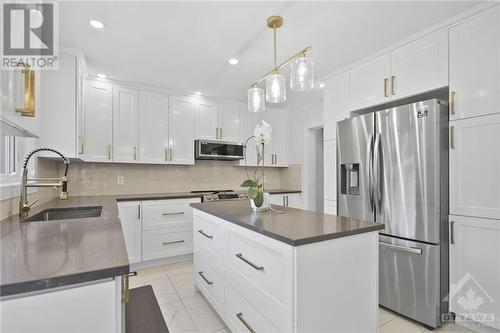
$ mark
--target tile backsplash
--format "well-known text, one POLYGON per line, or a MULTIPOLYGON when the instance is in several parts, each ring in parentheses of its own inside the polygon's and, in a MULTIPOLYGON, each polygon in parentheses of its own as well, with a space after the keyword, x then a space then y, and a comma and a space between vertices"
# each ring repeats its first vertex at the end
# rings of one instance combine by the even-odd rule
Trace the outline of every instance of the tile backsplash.
MULTIPOLYGON (((136 193, 141 194, 145 193, 180 192, 195 190, 205 190, 209 189, 234 190, 243 189, 239 186, 246 177, 245 168, 236 166, 231 162, 209 161, 197 161, 195 166, 122 164, 90 163, 72 163, 69 172, 69 192, 70 196, 106 195, 136 193)), ((265 168, 265 184, 268 189, 301 189, 301 165, 293 165, 288 168, 265 168)), ((249 168, 248 172, 252 174, 256 168, 249 168)), ((62 173, 62 163, 59 167, 62 173)))

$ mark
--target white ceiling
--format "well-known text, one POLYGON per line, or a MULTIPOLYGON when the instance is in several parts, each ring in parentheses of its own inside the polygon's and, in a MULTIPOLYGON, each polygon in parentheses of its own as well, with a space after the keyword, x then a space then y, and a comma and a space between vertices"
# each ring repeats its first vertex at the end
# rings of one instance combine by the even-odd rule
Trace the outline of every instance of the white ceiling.
MULTIPOLYGON (((284 26, 278 30, 278 62, 306 46, 312 46, 311 56, 315 59, 317 77, 321 78, 336 70, 423 29, 478 4, 478 2, 450 1, 360 2, 179 2, 142 1, 109 2, 60 2, 60 45, 79 48, 85 53, 90 73, 105 73, 114 78, 185 92, 201 91, 204 95, 245 101, 248 85, 272 67, 272 31, 266 27, 266 18, 271 15, 280 15, 284 17, 284 26), (88 19, 96 19, 106 23, 103 31, 90 28, 88 19), (239 58, 239 64, 233 67, 226 62, 232 57, 239 58)), ((293 108, 320 100, 322 95, 320 90, 306 93, 289 92, 289 101, 282 106, 293 108)))

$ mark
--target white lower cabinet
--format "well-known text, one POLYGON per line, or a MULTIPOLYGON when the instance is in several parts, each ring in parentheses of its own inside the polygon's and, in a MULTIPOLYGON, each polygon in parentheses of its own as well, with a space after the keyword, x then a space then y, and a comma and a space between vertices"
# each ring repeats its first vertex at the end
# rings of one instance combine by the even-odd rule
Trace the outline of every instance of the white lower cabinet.
POLYGON ((274 205, 278 205, 287 207, 291 207, 300 209, 304 206, 303 205, 302 199, 303 197, 301 193, 290 193, 286 194, 270 194, 270 203, 274 205))
POLYGON ((118 203, 119 213, 130 263, 133 264, 149 260, 160 259, 193 253, 193 234, 192 236, 193 223, 191 203, 200 202, 201 198, 184 198, 182 199, 150 200, 140 201, 123 201, 118 203))
POLYGON ((486 219, 472 217, 449 215, 450 227, 450 310, 458 315, 467 319, 500 329, 500 307, 498 301, 500 297, 500 220, 486 219))
POLYGON ((336 328, 338 332, 375 332, 377 325, 378 301, 377 281, 378 275, 378 233, 374 232, 300 246, 292 246, 196 209, 193 211, 194 231, 194 278, 195 284, 232 332, 329 332, 336 328), (356 265, 352 265, 352 258, 346 257, 345 253, 355 253, 356 265), (198 228, 207 235, 200 235, 198 228), (211 230, 207 229, 208 224, 212 226, 211 230), (324 264, 328 257, 328 265, 324 264), (223 257, 218 256, 222 251, 223 257))
POLYGON ((0 301, 0 312, 2 316, 2 321, 0 325, 0 331, 5 332, 45 333, 84 332, 110 332, 119 333, 125 331, 124 322, 124 307, 122 301, 122 282, 120 277, 63 288, 41 293, 32 293, 13 298, 0 301))

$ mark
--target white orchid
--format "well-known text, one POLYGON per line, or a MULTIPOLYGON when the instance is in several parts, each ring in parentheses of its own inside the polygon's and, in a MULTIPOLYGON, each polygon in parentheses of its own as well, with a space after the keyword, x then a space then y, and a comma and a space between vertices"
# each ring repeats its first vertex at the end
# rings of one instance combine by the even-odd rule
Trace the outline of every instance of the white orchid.
POLYGON ((255 127, 254 132, 255 140, 260 144, 267 144, 271 141, 272 135, 272 128, 266 121, 262 120, 262 125, 258 125, 255 127))

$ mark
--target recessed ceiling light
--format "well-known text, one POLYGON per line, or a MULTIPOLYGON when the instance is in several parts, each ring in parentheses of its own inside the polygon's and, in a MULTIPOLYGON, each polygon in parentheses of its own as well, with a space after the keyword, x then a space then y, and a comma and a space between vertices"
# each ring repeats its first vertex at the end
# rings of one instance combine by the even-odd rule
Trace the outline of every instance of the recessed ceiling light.
POLYGON ((238 59, 234 58, 232 58, 228 60, 229 64, 234 65, 238 64, 239 60, 238 62, 238 59))
POLYGON ((104 28, 104 23, 100 22, 102 21, 94 20, 89 20, 89 24, 93 27, 97 29, 101 29, 104 28))
POLYGON ((321 88, 324 88, 325 84, 323 82, 319 84, 320 89, 321 88))
POLYGON ((203 94, 199 91, 196 91, 195 94, 196 95, 200 96, 201 95, 203 94))
POLYGON ((99 73, 96 75, 100 78, 106 78, 109 77, 105 74, 99 73))

